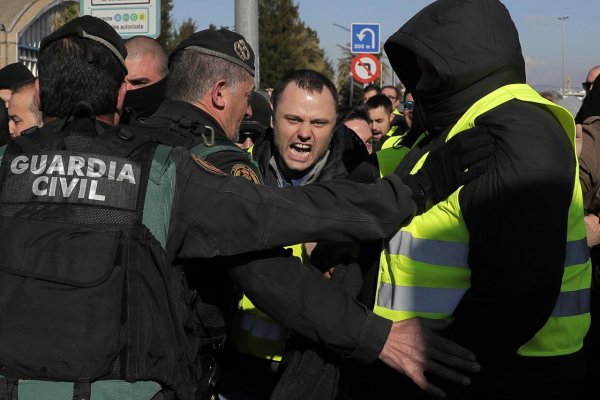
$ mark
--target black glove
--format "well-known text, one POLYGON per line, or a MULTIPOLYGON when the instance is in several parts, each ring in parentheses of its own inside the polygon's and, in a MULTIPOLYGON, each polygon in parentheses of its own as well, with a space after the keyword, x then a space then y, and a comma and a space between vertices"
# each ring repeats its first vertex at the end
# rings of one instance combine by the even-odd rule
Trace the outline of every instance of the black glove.
POLYGON ((440 147, 431 151, 421 169, 415 174, 402 177, 406 185, 410 187, 419 213, 425 211, 426 203, 430 200, 436 203, 446 198, 461 186, 485 173, 486 159, 495 151, 494 140, 485 126, 478 126, 461 132, 440 147))

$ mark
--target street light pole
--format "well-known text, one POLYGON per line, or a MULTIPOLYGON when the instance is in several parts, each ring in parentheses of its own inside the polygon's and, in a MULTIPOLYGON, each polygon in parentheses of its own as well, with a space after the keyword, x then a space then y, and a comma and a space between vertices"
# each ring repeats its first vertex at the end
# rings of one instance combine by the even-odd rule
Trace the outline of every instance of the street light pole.
POLYGON ((256 87, 260 87, 260 63, 259 40, 258 13, 258 0, 235 0, 235 31, 243 36, 253 49, 255 56, 255 83, 256 87))
POLYGON ((562 77, 563 81, 562 88, 562 94, 564 97, 566 86, 565 65, 565 54, 566 42, 565 23, 568 18, 570 17, 566 16, 562 16, 557 18, 559 19, 557 20, 561 21, 562 25, 562 40, 563 44, 562 51, 562 77))
MULTIPOLYGON (((352 75, 352 72, 350 70, 349 77, 349 106, 352 106, 354 91, 354 79, 352 75)), ((339 24, 335 23, 332 25, 348 32, 352 31, 348 28, 339 24)), ((339 44, 335 45, 341 48, 348 50, 351 52, 351 49, 347 46, 343 46, 339 44)))

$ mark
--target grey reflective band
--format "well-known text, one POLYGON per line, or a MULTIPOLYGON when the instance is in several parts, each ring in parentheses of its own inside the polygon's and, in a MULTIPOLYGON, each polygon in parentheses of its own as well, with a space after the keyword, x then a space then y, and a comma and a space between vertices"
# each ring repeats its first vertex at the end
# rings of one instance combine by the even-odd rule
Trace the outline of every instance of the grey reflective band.
POLYGON ((87 32, 83 31, 82 34, 83 37, 100 43, 109 49, 119 60, 125 69, 126 70, 128 69, 127 68, 124 60, 121 54, 111 43, 100 37, 88 34, 87 32))
POLYGON ((588 261, 589 257, 589 251, 587 246, 587 242, 586 238, 571 242, 567 242, 565 261, 565 266, 569 266, 583 264, 588 261))
MULTIPOLYGON (((410 232, 401 230, 390 240, 388 246, 389 254, 405 256, 415 261, 445 267, 453 267, 468 268, 468 261, 469 244, 430 239, 423 239, 413 237, 410 232)), ((589 257, 586 239, 583 239, 566 243, 565 267, 586 263, 589 257)))
POLYGON ((248 332, 251 336, 272 341, 277 341, 286 340, 289 333, 287 329, 274 321, 262 319, 249 314, 248 312, 242 312, 239 325, 242 330, 248 332))
POLYGON ((590 309, 590 289, 583 289, 579 290, 561 292, 553 310, 551 314, 552 317, 564 317, 580 315, 589 313, 590 309))
POLYGON ((183 50, 191 50, 196 52, 205 54, 224 59, 242 67, 247 71, 253 76, 255 76, 255 71, 242 61, 226 54, 209 49, 203 47, 197 46, 189 46, 182 49, 183 50))
POLYGON ((395 286, 390 284, 382 283, 379 289, 377 304, 381 307, 397 311, 436 313, 451 314, 466 291, 466 288, 458 289, 421 287, 395 286))
MULTIPOLYGON (((377 305, 384 308, 396 311, 418 312, 431 313, 452 314, 467 289, 436 288, 424 287, 394 286, 390 284, 382 283, 379 290, 377 305)), ((579 290, 561 292, 551 314, 552 317, 564 317, 580 315, 588 313, 590 309, 590 289, 583 289, 579 290)))
POLYGON ((410 232, 404 231, 399 231, 389 242, 389 253, 395 255, 401 255, 406 256, 415 261, 442 266, 468 268, 467 260, 469 249, 468 243, 460 243, 429 239, 422 239, 413 237, 410 232))

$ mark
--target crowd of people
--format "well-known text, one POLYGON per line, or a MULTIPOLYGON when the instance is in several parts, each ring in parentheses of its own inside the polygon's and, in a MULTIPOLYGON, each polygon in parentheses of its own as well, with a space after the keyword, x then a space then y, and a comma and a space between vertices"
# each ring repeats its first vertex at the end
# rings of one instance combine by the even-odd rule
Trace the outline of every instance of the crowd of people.
POLYGON ((351 400, 396 397, 411 399, 593 399, 599 392, 597 325, 591 314, 597 302, 600 219, 600 80, 594 66, 584 85, 587 93, 579 114, 573 115, 526 84, 525 66, 517 31, 507 9, 497 0, 436 0, 415 15, 385 42, 385 53, 403 86, 365 86, 362 105, 342 109, 334 83, 320 73, 306 68, 287 72, 272 89, 255 88, 255 53, 242 35, 227 29, 198 30, 168 54, 156 40, 140 35, 123 41, 110 25, 92 15, 75 18, 42 40, 36 77, 21 63, 0 69, 2 147, 0 151, 0 324, 0 399, 92 399, 351 400))

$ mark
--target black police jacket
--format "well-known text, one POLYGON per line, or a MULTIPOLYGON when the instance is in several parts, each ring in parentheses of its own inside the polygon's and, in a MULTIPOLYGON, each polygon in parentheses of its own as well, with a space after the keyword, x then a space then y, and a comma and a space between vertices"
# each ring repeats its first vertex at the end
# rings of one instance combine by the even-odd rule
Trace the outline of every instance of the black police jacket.
POLYGON ((131 125, 131 129, 143 132, 164 144, 174 146, 181 146, 197 154, 201 153, 206 154, 201 157, 228 174, 246 177, 252 180, 259 176, 259 172, 255 165, 249 161, 249 157, 246 152, 238 148, 225 134, 222 128, 214 118, 201 109, 187 102, 176 100, 165 100, 151 117, 142 119, 131 125), (251 173, 247 173, 242 166, 247 166, 251 168, 251 173), (194 151, 201 146, 202 150, 194 151), (206 149, 212 149, 209 154, 206 149))
MULTIPOLYGON (((6 292, 25 275, 28 282, 47 281, 75 286, 92 287, 107 280, 122 279, 123 269, 110 269, 113 264, 124 265, 143 282, 135 297, 146 312, 134 315, 142 320, 123 319, 120 291, 106 290, 95 300, 92 291, 86 298, 66 300, 57 305, 52 296, 32 300, 52 318, 71 310, 78 318, 96 313, 115 327, 78 324, 63 318, 60 330, 49 320, 44 331, 53 339, 41 340, 35 329, 20 329, 38 321, 39 315, 10 303, 3 303, 3 315, 9 315, 12 329, 2 342, 13 354, 0 359, 0 364, 13 370, 22 377, 58 380, 99 379, 111 376, 111 368, 117 360, 132 362, 131 358, 119 359, 120 349, 136 355, 138 370, 129 364, 119 364, 126 380, 152 379, 177 390, 180 397, 189 399, 196 391, 192 375, 195 346, 188 346, 185 322, 189 310, 178 280, 164 269, 176 258, 205 258, 256 252, 255 258, 268 257, 275 263, 268 249, 311 240, 364 240, 385 237, 412 216, 414 209, 409 189, 395 176, 372 185, 356 185, 343 181, 301 188, 272 189, 226 175, 182 148, 158 147, 140 134, 121 132, 108 152, 94 145, 95 125, 78 125, 62 140, 35 150, 36 133, 23 137, 33 143, 23 155, 8 148, 3 157, 0 206, 3 237, 14 239, 2 241, 4 285, 6 292), (119 169, 121 143, 138 140, 144 142, 139 153, 146 160, 139 168, 119 169), (72 180, 85 174, 94 179, 100 170, 85 168, 98 163, 103 160, 105 168, 100 178, 107 182, 76 187, 72 180), (124 182, 133 180, 154 189, 132 193, 115 188, 101 192, 120 179, 124 182), (121 206, 143 219, 128 237, 121 228, 132 220, 115 213, 121 206), (140 192, 150 199, 172 198, 170 207, 142 208, 140 192), (82 258, 100 266, 93 275, 77 275, 82 258), (152 279, 163 280, 165 301, 149 294, 152 279), (124 323, 136 334, 127 339, 112 335, 124 323), (40 168, 41 155, 51 153, 53 162, 40 168), (103 356, 88 360, 92 344, 103 356), (93 208, 101 208, 106 213, 104 220, 93 213, 93 208), (125 240, 124 251, 118 251, 118 242, 125 240), (88 337, 91 332, 99 335, 94 342, 88 337), (15 235, 14 226, 24 227, 15 235), (54 348, 60 342, 67 348, 54 348), (63 232, 78 232, 65 237, 63 232), (63 260, 56 265, 48 260, 63 260), (99 271, 107 271, 107 275, 97 275, 99 271)), ((336 319, 313 314, 314 306, 303 308, 300 289, 310 281, 303 269, 290 267, 285 280, 272 279, 265 288, 263 278, 280 274, 287 267, 260 262, 239 267, 231 274, 235 277, 244 276, 243 289, 259 307, 266 308, 271 297, 281 298, 283 306, 273 312, 273 316, 313 340, 323 340, 333 349, 369 362, 378 356, 389 331, 390 322, 373 315, 342 290, 321 277, 314 280, 328 298, 327 305, 336 319), (289 282, 301 282, 291 294, 289 282), (341 336, 339 326, 352 327, 341 336), (353 313, 340 313, 340 309, 354 309, 353 313)), ((37 292, 34 286, 24 294, 37 292)))
MULTIPOLYGON (((204 301, 221 306, 225 311, 233 306, 232 292, 223 279, 223 272, 228 272, 230 276, 253 301, 282 324, 315 340, 322 341, 342 354, 368 362, 373 361, 381 350, 389 331, 389 324, 376 324, 365 343, 356 336, 356 324, 370 314, 356 302, 351 308, 346 305, 348 299, 337 295, 320 274, 308 269, 297 259, 278 252, 244 254, 234 257, 227 257, 221 252, 215 257, 191 263, 178 261, 185 265, 186 272, 193 286, 200 289, 204 301), (206 290, 206 279, 211 281, 218 290, 206 290), (328 321, 332 325, 324 329, 323 321, 328 321), (340 318, 332 321, 331 316, 341 314, 340 318)), ((166 100, 156 114, 136 126, 162 143, 183 145, 194 152, 197 146, 204 146, 203 126, 209 126, 214 129, 216 137, 225 137, 221 128, 212 117, 193 105, 180 101, 166 100), (199 126, 196 134, 192 131, 199 126)), ((346 130, 338 130, 332 145, 333 151, 323 176, 330 178, 344 176, 351 167, 366 155, 364 146, 353 133, 346 130)), ((233 175, 243 176, 256 183, 250 167, 260 176, 246 154, 235 150, 221 151, 205 157, 217 169, 233 175), (238 173, 245 170, 245 174, 238 173)), ((236 231, 217 243, 224 246, 246 240, 250 232, 236 231)), ((277 222, 280 228, 291 231, 298 229, 297 222, 294 218, 286 217, 277 222)), ((249 218, 242 214, 214 213, 229 222, 249 218)), ((326 197, 316 197, 314 205, 329 201, 326 197)), ((250 229, 255 232, 264 221, 256 221, 250 229)), ((227 138, 222 147, 235 145, 227 138)), ((314 225, 313 229, 317 230, 319 225, 314 225)))

